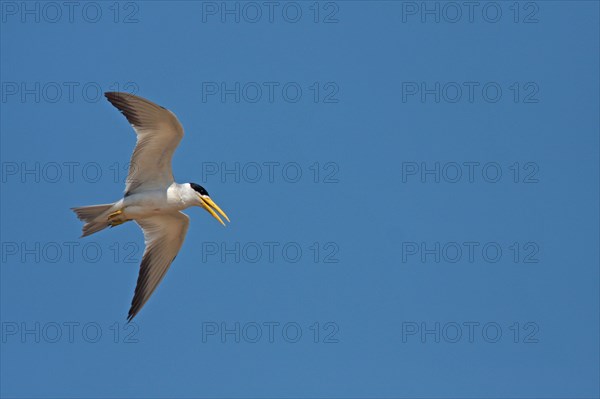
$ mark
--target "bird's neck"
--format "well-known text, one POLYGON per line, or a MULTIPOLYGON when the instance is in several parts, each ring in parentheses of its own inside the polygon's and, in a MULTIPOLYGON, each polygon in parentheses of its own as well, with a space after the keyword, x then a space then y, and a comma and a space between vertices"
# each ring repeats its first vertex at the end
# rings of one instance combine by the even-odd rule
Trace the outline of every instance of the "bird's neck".
POLYGON ((180 184, 175 182, 171 184, 168 190, 168 197, 175 202, 177 202, 182 209, 197 205, 198 199, 196 192, 192 189, 189 183, 184 183, 180 184))

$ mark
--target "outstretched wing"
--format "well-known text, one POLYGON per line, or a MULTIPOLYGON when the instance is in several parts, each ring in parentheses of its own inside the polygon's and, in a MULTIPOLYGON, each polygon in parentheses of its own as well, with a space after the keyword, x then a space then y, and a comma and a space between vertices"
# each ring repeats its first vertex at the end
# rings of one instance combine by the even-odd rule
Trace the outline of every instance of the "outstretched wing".
POLYGON ((189 217, 181 212, 172 212, 137 220, 136 221, 143 231, 146 247, 141 264, 134 296, 128 316, 128 321, 132 320, 141 309, 150 297, 166 273, 174 259, 177 255, 184 241, 189 224, 189 217))
POLYGON ((114 106, 122 112, 134 129, 137 135, 137 142, 130 163, 125 192, 125 196, 141 191, 160 189, 165 189, 174 181, 171 164, 173 154, 183 136, 183 129, 176 116, 170 111, 143 98, 131 94, 118 92, 108 92, 104 95, 114 106))

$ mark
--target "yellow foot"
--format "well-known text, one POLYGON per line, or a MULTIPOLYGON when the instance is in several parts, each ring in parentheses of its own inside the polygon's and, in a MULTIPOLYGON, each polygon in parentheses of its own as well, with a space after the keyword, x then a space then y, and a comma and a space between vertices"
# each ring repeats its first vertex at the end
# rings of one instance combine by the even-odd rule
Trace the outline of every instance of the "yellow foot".
POLYGON ((122 210, 118 210, 108 215, 108 222, 111 227, 117 226, 124 223, 127 220, 120 220, 116 218, 123 214, 122 210))

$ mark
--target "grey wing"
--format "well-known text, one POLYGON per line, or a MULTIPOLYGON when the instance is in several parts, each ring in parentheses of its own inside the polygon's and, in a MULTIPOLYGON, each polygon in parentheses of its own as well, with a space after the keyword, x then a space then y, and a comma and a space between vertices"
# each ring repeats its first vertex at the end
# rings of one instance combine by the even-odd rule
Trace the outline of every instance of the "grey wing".
POLYGON ((125 196, 140 191, 159 189, 165 189, 174 181, 171 164, 173 154, 183 136, 183 129, 176 116, 170 111, 143 98, 131 94, 118 92, 108 92, 104 95, 114 106, 122 112, 134 129, 137 135, 137 142, 130 163, 125 192, 125 196))
POLYGON ((189 225, 189 217, 181 212, 172 212, 137 220, 136 221, 143 230, 146 247, 141 264, 134 296, 128 315, 128 321, 132 320, 148 300, 165 275, 174 259, 177 255, 184 241, 189 225))

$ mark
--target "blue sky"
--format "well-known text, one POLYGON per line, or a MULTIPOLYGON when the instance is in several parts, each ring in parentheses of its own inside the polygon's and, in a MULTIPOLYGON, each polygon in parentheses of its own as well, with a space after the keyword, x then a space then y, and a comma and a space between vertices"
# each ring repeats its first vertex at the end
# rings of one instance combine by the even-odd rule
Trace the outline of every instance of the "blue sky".
POLYGON ((594 1, 482 2, 470 8, 462 3, 363 1, 265 3, 164 1, 46 3, 1 1, 1 313, 1 396, 19 398, 153 397, 389 397, 590 398, 599 396, 599 89, 599 6, 594 1), (144 245, 140 229, 131 223, 79 240, 81 225, 69 208, 119 200, 135 136, 123 117, 100 94, 112 90, 132 91, 176 112, 187 133, 172 162, 176 181, 201 183, 233 221, 225 229, 198 207, 187 211, 192 220, 184 247, 156 292, 131 325, 125 324, 144 245))

